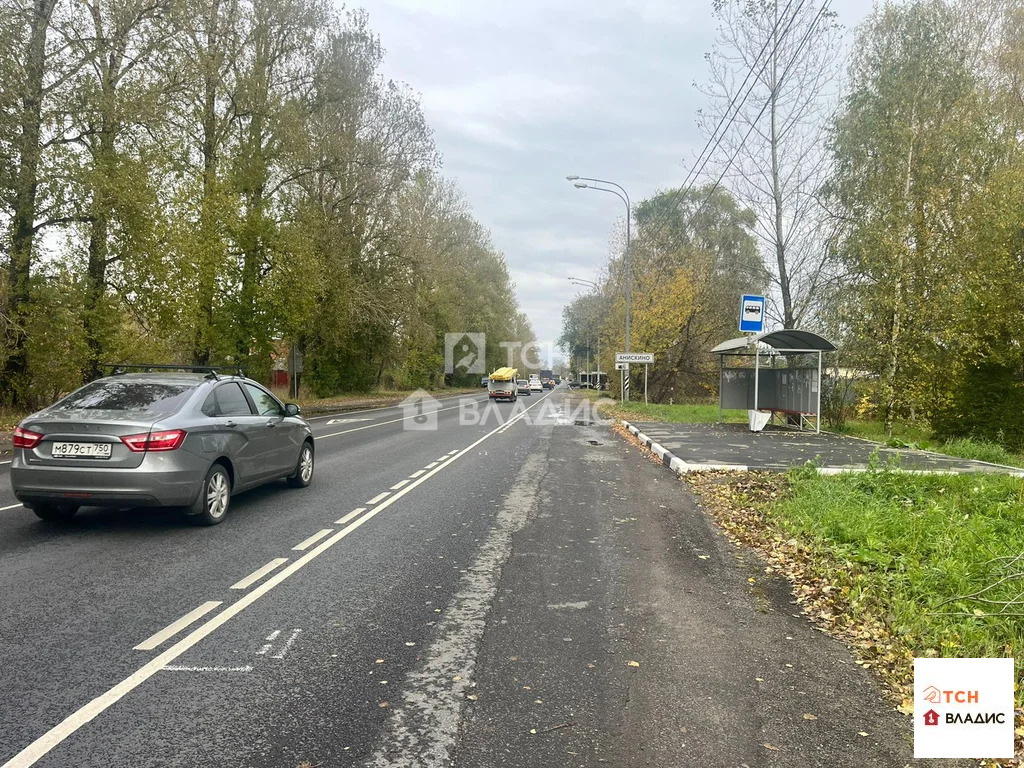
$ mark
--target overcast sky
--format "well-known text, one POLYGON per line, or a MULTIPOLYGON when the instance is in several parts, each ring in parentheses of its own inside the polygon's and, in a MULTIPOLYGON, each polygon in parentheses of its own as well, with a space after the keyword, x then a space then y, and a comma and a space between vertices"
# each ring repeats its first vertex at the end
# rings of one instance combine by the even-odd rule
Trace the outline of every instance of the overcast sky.
MULTIPOLYGON (((505 255, 523 308, 528 313, 539 340, 555 340, 560 334, 562 306, 581 290, 569 284, 568 275, 594 280, 606 262, 613 233, 626 211, 613 195, 575 188, 563 178, 568 174, 612 179, 626 188, 634 202, 681 183, 704 141, 694 121, 705 100, 693 84, 707 80, 705 53, 711 49, 716 30, 709 0, 417 0, 363 0, 387 53, 383 74, 407 83, 422 95, 423 108, 444 161, 443 173, 456 179, 479 220, 505 255)), ((835 0, 831 5, 843 25, 851 29, 872 9, 868 0, 835 0)))

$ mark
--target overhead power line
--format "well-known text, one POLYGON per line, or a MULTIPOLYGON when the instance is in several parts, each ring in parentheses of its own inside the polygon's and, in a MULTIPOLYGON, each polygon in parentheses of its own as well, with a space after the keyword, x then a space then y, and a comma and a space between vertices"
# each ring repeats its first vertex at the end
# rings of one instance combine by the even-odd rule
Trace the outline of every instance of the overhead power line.
MULTIPOLYGON (((758 77, 762 74, 770 61, 771 57, 765 58, 758 69, 757 64, 774 41, 773 57, 777 47, 785 38, 807 0, 802 0, 788 17, 785 15, 795 0, 791 0, 778 18, 760 51, 748 71, 747 75, 694 164, 693 168, 678 189, 673 191, 674 205, 660 217, 655 229, 648 228, 646 232, 640 233, 640 239, 655 239, 678 212, 686 193, 692 190, 726 134, 724 129, 719 136, 718 131, 724 124, 726 129, 733 123, 757 83, 751 83, 737 104, 737 99, 743 91, 744 86, 754 75, 756 67, 758 77), (779 25, 786 19, 785 29, 778 33, 779 25)), ((751 124, 751 128, 757 124, 774 95, 770 94, 757 118, 751 124)), ((804 41, 799 45, 790 64, 798 57, 804 41)), ((751 131, 749 129, 739 146, 742 147, 751 131)), ((726 165, 726 171, 738 153, 737 151, 726 165)), ((776 89, 783 82, 787 68, 777 84, 776 89)), ((807 32, 816 25, 817 17, 807 32)), ((829 4, 827 0, 823 8, 829 4)))

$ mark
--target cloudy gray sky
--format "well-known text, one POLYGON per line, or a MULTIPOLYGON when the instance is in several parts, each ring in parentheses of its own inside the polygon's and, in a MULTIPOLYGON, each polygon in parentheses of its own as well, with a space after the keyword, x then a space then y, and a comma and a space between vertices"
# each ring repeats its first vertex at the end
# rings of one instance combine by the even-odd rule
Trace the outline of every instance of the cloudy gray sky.
MULTIPOLYGON (((705 100, 693 84, 706 80, 705 53, 711 49, 715 32, 710 0, 502 0, 363 0, 372 24, 387 51, 383 74, 406 83, 422 94, 423 108, 444 159, 444 173, 456 179, 480 222, 491 231, 496 245, 505 253, 524 310, 529 314, 539 340, 559 337, 562 307, 577 291, 566 277, 595 278, 607 260, 611 238, 625 208, 613 195, 575 188, 563 178, 569 173, 611 179, 626 187, 635 203, 662 188, 679 186, 704 142, 694 121, 705 100)), ((831 5, 844 26, 854 27, 872 9, 868 0, 834 0, 831 5)))

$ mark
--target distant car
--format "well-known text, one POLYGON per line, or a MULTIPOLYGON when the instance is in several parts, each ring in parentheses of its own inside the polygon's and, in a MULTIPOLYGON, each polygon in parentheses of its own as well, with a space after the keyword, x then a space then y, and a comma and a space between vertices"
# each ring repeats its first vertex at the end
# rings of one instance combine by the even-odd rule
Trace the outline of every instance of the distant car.
POLYGON ((488 387, 489 381, 489 377, 485 376, 481 378, 481 387, 486 388, 488 387))
POLYGON ((531 379, 529 383, 529 387, 531 391, 543 392, 543 385, 539 379, 531 379))
POLYGON ((517 393, 522 395, 531 396, 531 386, 529 381, 521 379, 517 381, 517 393))
POLYGON ((543 387, 547 389, 552 389, 556 386, 552 379, 544 379, 543 382, 543 387))
POLYGON ((210 526, 224 521, 233 494, 283 477, 295 488, 310 484, 314 467, 314 438, 297 405, 284 404, 260 384, 242 376, 219 376, 212 370, 208 373, 152 372, 114 375, 90 382, 54 404, 24 419, 14 430, 11 482, 16 498, 43 520, 62 521, 71 518, 81 506, 129 507, 180 506, 191 521, 210 526))

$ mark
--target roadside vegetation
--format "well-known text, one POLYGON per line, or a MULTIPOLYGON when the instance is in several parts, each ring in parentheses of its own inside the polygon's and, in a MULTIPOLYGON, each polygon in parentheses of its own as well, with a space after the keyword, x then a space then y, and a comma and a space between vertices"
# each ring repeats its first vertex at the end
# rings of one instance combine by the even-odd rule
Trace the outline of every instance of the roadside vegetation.
MULTIPOLYGON (((912 711, 912 660, 915 656, 1016 657, 1018 674, 1024 674, 1024 624, 1019 597, 1024 588, 1024 480, 1000 475, 910 475, 884 467, 865 473, 823 477, 811 466, 782 475, 767 473, 701 473, 685 478, 730 538, 761 553, 768 563, 767 573, 785 576, 793 583, 795 596, 810 617, 850 643, 861 666, 876 669, 891 686, 904 713, 912 711)), ((1024 689, 1018 687, 1018 703, 1024 703, 1024 689)))
MULTIPOLYGON (((851 413, 847 433, 884 441, 891 439, 964 457, 1019 465, 1024 451, 1024 361, 1018 340, 1024 336, 1024 314, 1013 311, 1024 276, 1020 233, 1024 225, 1024 17, 1019 6, 994 0, 911 0, 877 4, 844 45, 835 44, 842 18, 796 12, 785 45, 770 45, 779 7, 733 0, 715 2, 718 37, 707 56, 708 78, 699 88, 709 101, 701 120, 709 135, 718 130, 719 117, 731 110, 747 64, 764 46, 781 58, 781 81, 767 74, 754 87, 759 90, 724 128, 708 162, 717 171, 689 185, 649 197, 635 205, 632 250, 632 350, 654 353, 648 384, 655 403, 685 402, 717 392, 718 368, 710 348, 736 335, 737 299, 742 292, 768 294, 769 328, 801 328, 821 333, 839 348, 826 362, 834 379, 848 382, 837 402, 851 413)), ((610 371, 623 344, 624 260, 616 247, 592 292, 579 296, 564 309, 562 340, 579 372, 600 349, 599 370, 610 371)), ((706 415, 678 409, 661 412, 662 418, 707 421, 706 415)), ((632 390, 639 391, 645 371, 633 368, 632 390)))
MULTIPOLYGON (((504 259, 454 183, 441 174, 441 160, 415 90, 384 75, 384 49, 365 12, 320 0, 220 2, 216 0, 128 0, 118 3, 46 2, 0 4, 0 367, 0 405, 31 411, 104 372, 103 363, 230 364, 269 384, 271 367, 295 345, 304 353, 303 383, 317 395, 442 386, 445 332, 483 332, 495 342, 533 339, 504 259)), ((505 357, 494 343, 488 352, 489 371, 505 357)))
POLYGON ((892 447, 917 449, 932 451, 962 458, 1010 466, 1024 467, 1024 453, 1012 451, 998 441, 969 437, 958 437, 947 439, 939 439, 928 426, 917 423, 907 425, 896 421, 892 426, 891 435, 887 436, 884 424, 878 421, 846 421, 841 428, 831 430, 838 433, 875 441, 892 447))
MULTIPOLYGON (((613 405, 604 406, 602 410, 607 416, 634 421, 656 421, 676 423, 717 423, 719 415, 718 406, 714 403, 702 402, 683 404, 646 404, 642 402, 633 402, 623 403, 617 402, 613 405)), ((748 417, 746 411, 726 409, 722 413, 723 421, 733 423, 745 423, 748 417)))

